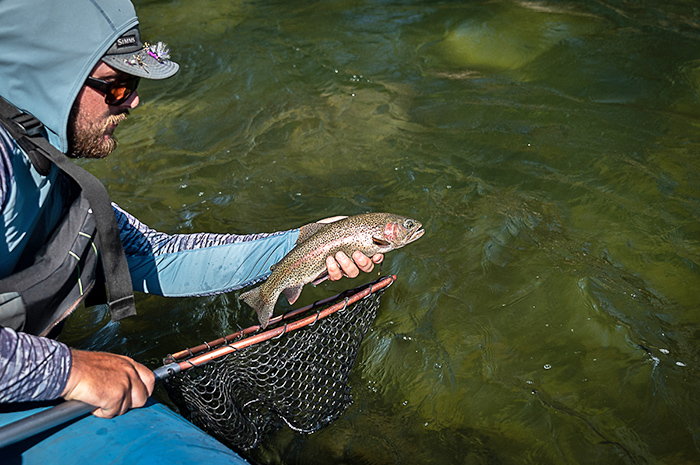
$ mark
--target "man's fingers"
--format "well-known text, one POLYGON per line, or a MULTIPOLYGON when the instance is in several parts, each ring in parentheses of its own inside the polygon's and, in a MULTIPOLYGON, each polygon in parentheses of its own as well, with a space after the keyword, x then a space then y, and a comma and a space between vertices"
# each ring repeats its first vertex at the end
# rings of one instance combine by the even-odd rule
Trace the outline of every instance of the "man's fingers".
POLYGON ((104 418, 109 419, 121 415, 127 411, 131 408, 131 403, 129 397, 124 397, 102 406, 94 410, 92 414, 100 418, 104 418))
POLYGON ((334 257, 328 256, 326 259, 326 265, 329 277, 329 280, 334 281, 340 280, 343 276, 343 273, 340 268, 334 257))
POLYGON ((110 419, 123 414, 124 413, 129 410, 130 406, 126 403, 121 403, 121 404, 102 407, 95 410, 91 413, 96 416, 100 418, 110 419))
POLYGON ((371 259, 359 251, 355 251, 350 259, 344 252, 337 252, 334 257, 330 256, 326 258, 326 262, 329 278, 332 281, 340 280, 343 276, 354 278, 358 276, 361 271, 367 273, 372 272, 374 265, 383 262, 384 254, 375 254, 371 259))
POLYGON ((155 374, 149 369, 143 365, 136 363, 136 368, 139 376, 146 390, 145 394, 146 399, 153 393, 155 382, 155 374))
POLYGON ((88 352, 72 350, 72 361, 71 372, 67 385, 62 395, 66 400, 75 399, 100 407, 93 412, 97 417, 110 418, 122 414, 130 409, 143 406, 154 389, 155 377, 151 370, 130 358, 113 354, 97 352, 88 352))
POLYGON ((335 259, 345 275, 351 278, 355 278, 359 275, 359 271, 358 267, 355 262, 348 257, 345 253, 341 252, 337 252, 335 255, 335 259))
POLYGON ((142 407, 147 401, 153 390, 155 378, 153 372, 139 364, 133 367, 135 371, 129 377, 131 382, 129 387, 124 388, 124 395, 111 404, 104 406, 95 410, 93 414, 101 418, 112 418, 116 416, 122 415, 131 409, 142 407))
POLYGON ((374 264, 373 260, 366 256, 362 253, 358 251, 355 251, 352 257, 355 263, 360 270, 367 273, 372 271, 374 264))
MULTIPOLYGON (((149 397, 152 393, 154 388, 154 378, 155 377, 151 376, 152 380, 151 380, 150 384, 142 378, 142 382, 141 386, 137 389, 132 389, 132 395, 131 404, 130 408, 135 408, 142 407, 147 401, 149 397)), ((152 372, 148 371, 150 372, 152 376, 152 372)))
POLYGON ((146 403, 154 388, 155 377, 152 371, 140 364, 132 361, 134 364, 135 373, 131 378, 131 386, 130 393, 131 395, 124 399, 120 415, 132 408, 137 408, 141 407, 146 403))

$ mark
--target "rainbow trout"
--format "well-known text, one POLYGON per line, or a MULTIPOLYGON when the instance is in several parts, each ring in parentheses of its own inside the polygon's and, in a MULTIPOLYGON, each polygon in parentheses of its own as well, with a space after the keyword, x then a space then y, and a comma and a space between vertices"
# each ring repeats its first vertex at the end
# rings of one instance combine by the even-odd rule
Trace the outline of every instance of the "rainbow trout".
POLYGON ((378 253, 385 253, 404 246, 420 238, 424 233, 421 223, 412 219, 389 213, 369 213, 350 217, 328 224, 316 223, 308 226, 304 237, 300 237, 296 246, 272 268, 272 272, 268 279, 261 285, 240 295, 239 299, 245 302, 256 310, 261 326, 265 329, 272 314, 279 295, 283 292, 291 305, 297 300, 304 285, 312 282, 318 284, 327 278, 326 258, 340 251, 350 256, 356 249, 370 257, 378 253))

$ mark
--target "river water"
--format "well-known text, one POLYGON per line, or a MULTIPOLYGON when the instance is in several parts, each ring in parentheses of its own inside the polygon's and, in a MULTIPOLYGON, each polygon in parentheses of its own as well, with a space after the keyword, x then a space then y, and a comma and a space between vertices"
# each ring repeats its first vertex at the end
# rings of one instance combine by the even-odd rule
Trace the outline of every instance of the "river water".
MULTIPOLYGON (((108 160, 84 164, 106 183, 114 200, 153 228, 174 234, 203 231, 246 233, 288 229, 333 215, 388 211, 413 217, 424 223, 427 234, 417 242, 387 255, 381 273, 396 273, 399 279, 385 295, 375 323, 365 339, 351 379, 354 403, 343 417, 316 434, 305 436, 282 430, 249 455, 261 463, 308 464, 344 463, 363 464, 687 464, 700 462, 700 348, 700 5, 691 0, 592 0, 545 2, 487 1, 339 1, 310 2, 136 0, 143 37, 167 41, 182 70, 170 81, 141 83, 142 104, 118 130, 121 146, 108 160)), ((217 337, 254 322, 254 313, 231 296, 175 299, 138 295, 139 317, 112 324, 104 311, 83 308, 71 318, 61 339, 75 346, 125 353, 155 368, 164 355, 217 337)), ((304 289, 301 305, 377 277, 372 275, 304 289)), ((168 402, 161 388, 155 397, 168 402)))

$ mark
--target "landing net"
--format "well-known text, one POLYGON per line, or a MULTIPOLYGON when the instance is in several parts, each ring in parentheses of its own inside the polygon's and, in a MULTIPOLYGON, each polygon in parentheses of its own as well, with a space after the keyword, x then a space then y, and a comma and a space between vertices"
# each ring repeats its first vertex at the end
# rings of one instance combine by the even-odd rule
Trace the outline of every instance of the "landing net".
POLYGON ((391 276, 273 319, 265 332, 259 332, 259 326, 254 326, 212 342, 171 355, 164 360, 164 364, 178 363, 183 370, 164 379, 166 389, 183 416, 230 447, 246 450, 256 447, 265 436, 285 425, 299 433, 313 433, 343 414, 352 402, 348 379, 362 340, 375 319, 382 295, 396 277, 391 276))

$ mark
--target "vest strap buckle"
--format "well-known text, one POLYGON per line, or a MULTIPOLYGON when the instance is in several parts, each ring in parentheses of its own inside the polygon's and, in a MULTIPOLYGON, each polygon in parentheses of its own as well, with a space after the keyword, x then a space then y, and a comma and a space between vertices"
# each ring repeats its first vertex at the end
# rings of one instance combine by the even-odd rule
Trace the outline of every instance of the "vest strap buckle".
POLYGON ((10 118, 18 127, 21 133, 24 135, 31 137, 41 134, 43 130, 43 124, 35 117, 27 113, 22 112, 10 118))

